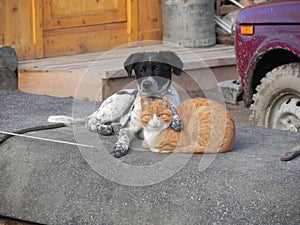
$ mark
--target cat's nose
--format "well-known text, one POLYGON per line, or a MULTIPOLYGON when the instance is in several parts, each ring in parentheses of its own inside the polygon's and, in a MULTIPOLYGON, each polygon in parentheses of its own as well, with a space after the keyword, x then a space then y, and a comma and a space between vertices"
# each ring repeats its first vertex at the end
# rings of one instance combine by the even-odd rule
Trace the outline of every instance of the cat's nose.
POLYGON ((153 121, 153 124, 154 126, 158 126, 159 125, 159 121, 153 121))
POLYGON ((148 89, 150 89, 153 85, 151 81, 147 80, 145 80, 142 84, 143 88, 148 89))

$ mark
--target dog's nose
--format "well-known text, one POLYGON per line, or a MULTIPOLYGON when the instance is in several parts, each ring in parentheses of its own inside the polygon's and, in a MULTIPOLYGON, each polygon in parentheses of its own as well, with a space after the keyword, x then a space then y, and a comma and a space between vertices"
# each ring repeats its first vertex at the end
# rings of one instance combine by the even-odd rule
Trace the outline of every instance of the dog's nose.
POLYGON ((152 83, 151 81, 145 80, 142 84, 143 88, 147 89, 151 88, 153 84, 152 83))

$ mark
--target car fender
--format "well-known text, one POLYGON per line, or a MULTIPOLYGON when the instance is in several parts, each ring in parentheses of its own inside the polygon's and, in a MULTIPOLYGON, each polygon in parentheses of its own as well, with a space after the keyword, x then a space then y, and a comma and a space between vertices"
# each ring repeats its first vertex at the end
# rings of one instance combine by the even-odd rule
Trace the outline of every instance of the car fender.
POLYGON ((248 66, 246 67, 245 74, 243 82, 244 90, 244 98, 246 105, 249 105, 252 100, 253 89, 252 91, 251 89, 251 84, 256 66, 266 53, 277 49, 283 49, 288 51, 296 55, 300 58, 300 48, 295 48, 295 45, 300 47, 300 39, 299 37, 289 38, 285 37, 288 35, 282 35, 278 34, 280 35, 275 35, 269 38, 264 39, 256 49, 256 50, 250 59, 249 62, 248 66))

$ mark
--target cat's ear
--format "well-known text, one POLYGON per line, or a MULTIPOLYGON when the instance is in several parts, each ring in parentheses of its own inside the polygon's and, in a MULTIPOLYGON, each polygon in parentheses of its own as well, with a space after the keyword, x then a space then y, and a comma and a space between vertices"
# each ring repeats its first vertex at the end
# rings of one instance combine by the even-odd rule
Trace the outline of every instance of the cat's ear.
POLYGON ((141 98, 141 107, 143 108, 147 107, 150 103, 150 99, 146 98, 141 98))
POLYGON ((162 103, 164 107, 170 107, 170 103, 171 101, 170 96, 167 96, 167 95, 162 98, 162 103))

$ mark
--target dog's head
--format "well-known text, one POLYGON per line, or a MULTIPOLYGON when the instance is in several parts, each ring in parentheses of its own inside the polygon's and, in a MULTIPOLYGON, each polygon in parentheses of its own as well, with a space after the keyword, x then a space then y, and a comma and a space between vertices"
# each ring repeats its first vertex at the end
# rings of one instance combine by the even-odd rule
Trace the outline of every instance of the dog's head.
POLYGON ((139 92, 144 96, 154 96, 158 95, 168 89, 171 83, 171 79, 172 73, 178 76, 181 74, 183 66, 181 59, 173 52, 167 51, 161 51, 159 52, 151 52, 135 53, 129 56, 124 63, 124 67, 128 74, 128 76, 131 76, 133 71, 134 71, 137 80, 139 92))

